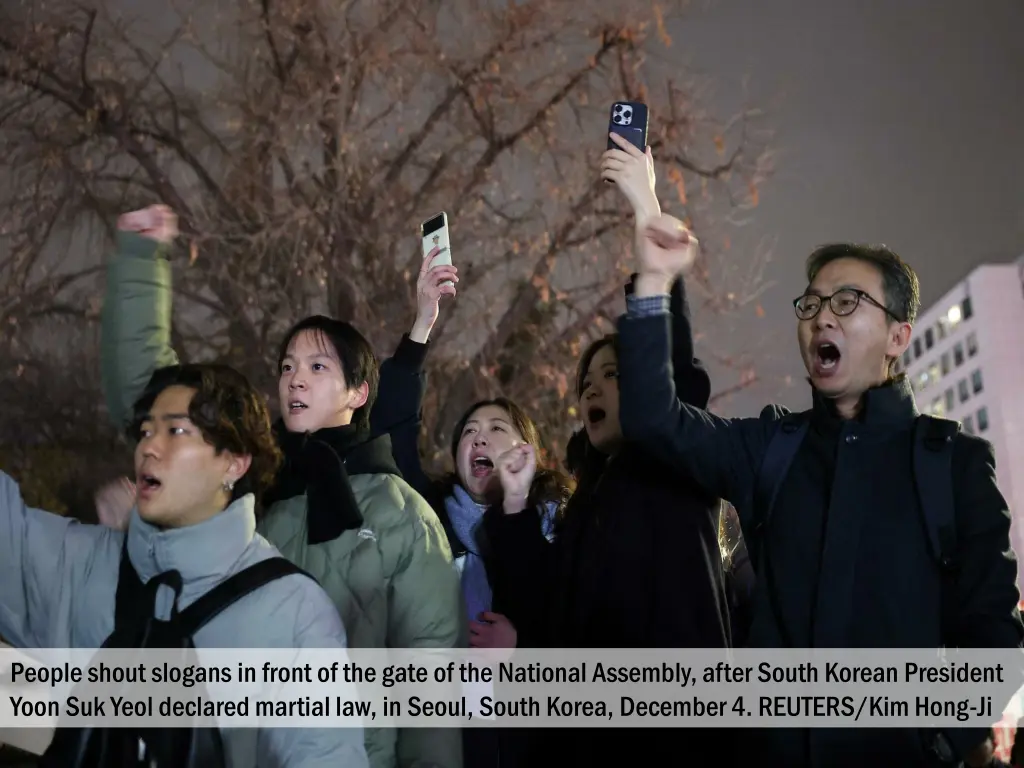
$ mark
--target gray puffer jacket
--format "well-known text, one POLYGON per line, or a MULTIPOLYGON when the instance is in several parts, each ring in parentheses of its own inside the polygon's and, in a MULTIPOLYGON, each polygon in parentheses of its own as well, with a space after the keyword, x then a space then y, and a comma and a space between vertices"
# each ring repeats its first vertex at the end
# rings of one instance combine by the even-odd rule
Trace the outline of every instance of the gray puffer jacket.
MULTIPOLYGON (((133 509, 127 533, 89 525, 26 506, 15 481, 0 471, 0 636, 17 648, 98 648, 113 631, 115 598, 122 547, 126 535, 129 559, 143 582, 169 569, 179 571, 184 582, 177 606, 182 609, 238 571, 280 553, 255 531, 254 499, 250 494, 234 502, 227 509, 199 525, 162 531, 143 521, 133 509)), ((346 648, 346 631, 329 597, 314 581, 303 575, 289 575, 278 579, 239 599, 198 631, 193 639, 197 648, 346 648)), ((225 729, 222 734, 230 768, 338 768, 363 768, 368 765, 361 729, 279 729, 225 729)))

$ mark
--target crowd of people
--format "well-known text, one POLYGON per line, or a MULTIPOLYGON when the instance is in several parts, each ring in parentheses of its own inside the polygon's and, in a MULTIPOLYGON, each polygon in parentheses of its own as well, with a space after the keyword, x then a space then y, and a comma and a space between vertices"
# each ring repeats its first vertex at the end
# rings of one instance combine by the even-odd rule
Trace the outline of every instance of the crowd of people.
MULTIPOLYGON (((993 448, 983 440, 918 412, 910 384, 893 366, 910 344, 919 303, 918 276, 887 247, 836 243, 813 252, 794 312, 813 402, 805 413, 768 405, 758 417, 727 419, 708 413, 711 377, 696 355, 684 281, 697 259, 698 242, 679 220, 663 214, 655 194, 654 158, 613 134, 600 175, 617 186, 635 214, 637 263, 616 332, 591 343, 580 355, 573 394, 584 426, 573 435, 562 467, 539 466, 540 427, 523 407, 501 396, 468 405, 452 430, 451 473, 438 478, 423 470, 418 445, 425 387, 424 364, 443 297, 457 293, 458 268, 425 259, 417 281, 417 321, 382 365, 358 328, 317 315, 297 322, 283 337, 277 361, 279 419, 274 420, 261 395, 240 373, 222 365, 181 363, 171 345, 172 282, 168 251, 177 233, 176 215, 163 205, 124 215, 119 222, 118 251, 108 266, 102 321, 103 384, 109 412, 135 444, 135 479, 111 484, 96 499, 102 525, 91 526, 25 506, 15 480, 0 473, 0 635, 16 647, 137 647, 222 584, 253 583, 193 632, 195 647, 438 648, 887 648, 922 647, 1018 648, 1024 639, 1008 508, 995 482, 993 448), (743 536, 722 551, 720 532, 726 501, 735 509, 743 536)), ((766 729, 730 733, 714 729, 296 729, 232 730, 206 749, 222 750, 223 765, 482 768, 703 764, 792 768, 995 766, 987 729, 766 729)), ((178 756, 153 734, 126 763, 113 761, 120 748, 113 737, 60 732, 44 759, 46 765, 216 765, 195 746, 178 756)))

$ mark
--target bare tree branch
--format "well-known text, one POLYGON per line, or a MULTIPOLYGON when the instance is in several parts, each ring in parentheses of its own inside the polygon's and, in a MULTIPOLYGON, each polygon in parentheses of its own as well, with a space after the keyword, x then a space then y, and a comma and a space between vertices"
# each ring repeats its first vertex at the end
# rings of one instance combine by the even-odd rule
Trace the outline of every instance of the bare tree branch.
MULTIPOLYGON (((679 65, 669 79, 650 68, 666 18, 685 23, 684 0, 663 0, 657 9, 598 0, 481 3, 476 0, 344 0, 319 5, 301 0, 256 0, 226 5, 179 0, 153 30, 134 27, 102 0, 83 11, 76 0, 19 0, 0 8, 0 158, 10 184, 0 199, 0 351, 36 364, 11 379, 11 397, 28 399, 28 379, 52 368, 34 337, 53 338, 60 323, 82 325, 81 351, 95 367, 95 323, 104 288, 98 272, 116 212, 160 201, 177 210, 184 236, 172 254, 175 270, 175 340, 190 357, 227 361, 272 392, 275 346, 291 322, 320 311, 354 322, 383 356, 412 324, 421 245, 415 224, 442 210, 448 212, 460 281, 458 301, 446 302, 432 334, 431 382, 444 382, 426 426, 436 449, 457 416, 476 393, 501 391, 517 399, 554 435, 571 423, 569 381, 581 343, 610 323, 632 251, 632 214, 620 191, 599 179, 597 163, 606 143, 608 105, 620 99, 643 99, 657 116, 649 141, 656 157, 660 200, 699 229, 704 256, 693 285, 694 303, 707 313, 740 311, 764 289, 758 259, 728 251, 729 231, 749 215, 772 164, 753 109, 724 122, 712 119, 679 65)), ((64 428, 56 416, 37 431, 63 440, 64 428)), ((63 395, 53 392, 54 407, 67 408, 63 395)))

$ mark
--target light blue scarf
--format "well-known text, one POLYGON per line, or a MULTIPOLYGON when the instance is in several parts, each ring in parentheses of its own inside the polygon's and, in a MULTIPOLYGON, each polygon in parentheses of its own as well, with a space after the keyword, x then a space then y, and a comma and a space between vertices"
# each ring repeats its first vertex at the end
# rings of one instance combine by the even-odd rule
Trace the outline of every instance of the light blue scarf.
MULTIPOLYGON (((461 575, 461 583, 470 621, 478 621, 480 613, 490 611, 492 606, 492 593, 487 577, 484 561, 487 551, 487 544, 482 523, 487 506, 476 503, 460 485, 454 485, 452 494, 445 499, 445 508, 455 534, 467 551, 461 575)), ((554 524, 557 505, 553 502, 547 502, 543 511, 539 509, 542 531, 550 542, 554 534, 554 524)))

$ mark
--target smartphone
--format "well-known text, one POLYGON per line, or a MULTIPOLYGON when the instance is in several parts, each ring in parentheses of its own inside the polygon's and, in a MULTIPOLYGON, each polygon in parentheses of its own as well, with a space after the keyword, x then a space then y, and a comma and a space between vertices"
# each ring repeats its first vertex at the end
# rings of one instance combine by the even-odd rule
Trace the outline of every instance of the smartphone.
MULTIPOLYGON (((616 102, 611 108, 609 122, 609 133, 616 133, 625 138, 644 153, 646 151, 648 134, 648 109, 645 104, 637 102, 616 102)), ((609 136, 607 149, 618 149, 609 136)))
POLYGON ((635 294, 635 282, 638 276, 638 273, 632 273, 630 276, 629 281, 625 284, 624 289, 624 294, 626 298, 635 294))
MULTIPOLYGON (((453 265, 452 259, 448 223, 446 212, 442 212, 421 223, 422 252, 424 259, 436 247, 442 250, 430 261, 430 267, 442 265, 453 265)), ((453 281, 445 281, 443 285, 454 285, 453 281)))

